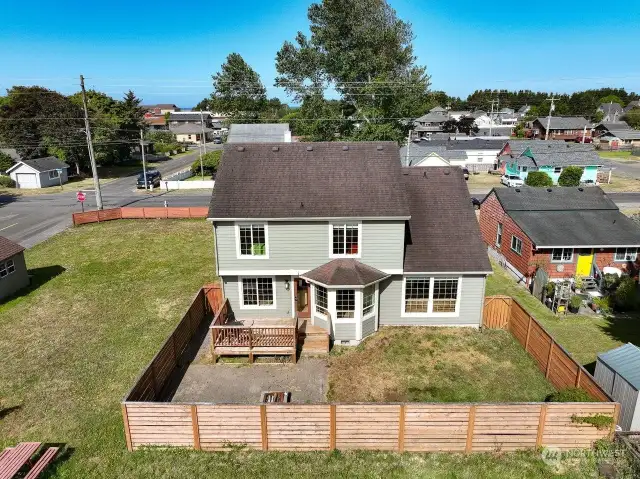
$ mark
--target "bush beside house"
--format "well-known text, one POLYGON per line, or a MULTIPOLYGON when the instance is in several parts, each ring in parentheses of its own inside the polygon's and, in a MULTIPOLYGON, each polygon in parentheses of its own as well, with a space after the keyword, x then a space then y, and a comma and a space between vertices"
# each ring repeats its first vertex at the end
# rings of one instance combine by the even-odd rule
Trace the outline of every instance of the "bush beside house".
POLYGON ((0 175, 0 187, 7 187, 14 188, 17 186, 16 185, 15 181, 8 176, 4 176, 0 175))
POLYGON ((526 178, 525 183, 526 185, 534 187, 548 187, 553 186, 553 181, 551 177, 547 173, 539 171, 532 171, 534 172, 529 172, 526 178))
POLYGON ((566 187, 575 187, 579 186, 581 179, 585 169, 577 166, 568 166, 563 169, 558 179, 558 185, 566 187))
MULTIPOLYGON (((220 162, 222 153, 221 149, 216 151, 209 152, 202 156, 202 167, 205 176, 212 177, 218 169, 220 162)), ((194 175, 201 175, 201 164, 200 159, 196 159, 191 166, 191 170, 194 175)))

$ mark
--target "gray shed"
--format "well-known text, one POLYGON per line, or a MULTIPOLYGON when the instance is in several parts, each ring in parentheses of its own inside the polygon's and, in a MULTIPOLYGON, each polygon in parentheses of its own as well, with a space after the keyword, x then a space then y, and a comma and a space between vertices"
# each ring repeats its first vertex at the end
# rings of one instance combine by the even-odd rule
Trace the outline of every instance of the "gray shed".
POLYGON ((604 353, 599 354, 596 361, 595 380, 613 399, 621 404, 620 418, 618 424, 624 431, 640 431, 640 404, 638 391, 640 390, 640 348, 629 343, 604 353))

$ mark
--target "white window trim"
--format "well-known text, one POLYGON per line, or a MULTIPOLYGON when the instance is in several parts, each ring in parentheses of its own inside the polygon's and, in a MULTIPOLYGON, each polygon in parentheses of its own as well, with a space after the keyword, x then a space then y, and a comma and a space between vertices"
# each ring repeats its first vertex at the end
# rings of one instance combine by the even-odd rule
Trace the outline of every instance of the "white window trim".
POLYGON ((352 222, 348 221, 340 222, 330 222, 328 227, 329 247, 329 258, 362 258, 362 221, 354 221, 352 222), (346 224, 356 224, 358 228, 358 252, 356 255, 346 254, 333 254, 333 226, 340 226, 346 224))
POLYGON ((248 259, 253 260, 260 260, 269 259, 270 253, 268 226, 267 222, 244 222, 242 223, 235 223, 235 229, 236 255, 237 259, 244 260, 248 259), (241 255, 240 238, 240 226, 248 226, 250 225, 260 225, 264 226, 265 236, 265 255, 241 255))
POLYGON ((452 276, 426 276, 430 278, 429 288, 428 309, 427 313, 409 313, 405 312, 405 305, 406 283, 407 278, 417 278, 421 276, 413 274, 403 277, 401 300, 401 317, 409 318, 422 317, 458 317, 460 313, 461 293, 463 276, 456 277, 452 276), (433 296, 435 279, 458 279, 458 287, 455 308, 454 312, 445 313, 441 312, 437 313, 433 313, 433 296))
POLYGON ((550 258, 550 262, 556 264, 568 264, 573 263, 574 259, 574 255, 575 253, 573 248, 552 248, 551 251, 550 258), (554 260, 553 257, 553 250, 558 249, 562 250, 561 258, 562 257, 564 256, 564 250, 569 249, 571 250, 571 258, 568 260, 554 260))
POLYGON ((4 276, 0 277, 0 281, 1 280, 8 277, 13 274, 16 270, 15 263, 12 258, 2 262, 0 262, 0 266, 8 273, 4 276), (13 271, 9 271, 9 267, 10 267, 9 263, 11 263, 11 267, 13 267, 13 271))
POLYGON ((373 299, 372 310, 368 313, 365 316, 364 311, 364 288, 361 290, 362 300, 361 316, 363 321, 375 315, 377 307, 376 298, 376 292, 377 284, 369 286, 373 286, 373 290, 372 295, 373 299))
POLYGON ((499 222, 498 221, 497 225, 495 241, 495 246, 500 247, 501 249, 504 230, 504 228, 503 223, 499 222))
POLYGON ((515 235, 511 235, 510 250, 519 255, 520 256, 522 256, 522 251, 523 243, 522 239, 518 237, 515 235), (520 252, 513 248, 513 240, 514 238, 520 241, 520 252))
POLYGON ((633 261, 637 259, 638 253, 639 248, 633 247, 626 247, 622 248, 616 248, 614 252, 614 262, 622 263, 626 263, 630 261, 633 261), (636 251, 636 258, 633 260, 625 259, 617 259, 618 251, 619 250, 624 250, 625 252, 624 254, 626 258, 626 256, 629 249, 635 249, 636 251))
POLYGON ((53 180, 54 179, 59 179, 60 175, 57 170, 49 170, 48 173, 49 179, 53 180), (54 174, 54 176, 51 175, 54 174))
MULTIPOLYGON (((239 301, 240 309, 247 310, 271 310, 277 308, 277 296, 276 291, 277 287, 276 278, 275 276, 243 276, 238 278, 238 287, 239 301), (270 278, 272 282, 273 294, 273 305, 266 305, 262 306, 258 305, 244 305, 243 286, 243 279, 255 279, 257 278, 270 278)), ((291 284, 291 288, 293 289, 293 285, 291 284)))
POLYGON ((329 291, 327 287, 321 286, 326 290, 327 294, 327 309, 326 307, 327 314, 322 313, 316 310, 317 289, 315 289, 320 285, 312 284, 312 300, 313 300, 312 304, 313 306, 312 311, 312 315, 316 315, 326 320, 329 316, 329 305, 330 307, 329 298, 329 291))

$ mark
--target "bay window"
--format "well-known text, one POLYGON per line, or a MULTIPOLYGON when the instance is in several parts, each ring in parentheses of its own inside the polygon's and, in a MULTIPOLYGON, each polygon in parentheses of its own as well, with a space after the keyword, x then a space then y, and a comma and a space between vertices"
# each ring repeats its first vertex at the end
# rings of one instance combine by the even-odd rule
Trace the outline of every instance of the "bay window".
POLYGON ((328 314, 328 294, 326 288, 318 285, 315 285, 315 311, 325 316, 329 315, 328 314))
POLYGON ((350 289, 337 289, 336 292, 336 318, 341 319, 354 318, 355 308, 355 291, 350 289))
POLYGON ((363 317, 374 312, 375 302, 375 287, 376 286, 372 285, 367 287, 363 289, 363 311, 362 313, 363 317))

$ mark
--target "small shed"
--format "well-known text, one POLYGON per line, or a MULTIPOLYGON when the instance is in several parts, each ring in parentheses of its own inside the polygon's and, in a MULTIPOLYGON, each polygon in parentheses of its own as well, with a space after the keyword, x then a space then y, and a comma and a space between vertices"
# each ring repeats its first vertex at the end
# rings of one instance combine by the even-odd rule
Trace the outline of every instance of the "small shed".
POLYGON ((638 391, 640 390, 640 348, 629 343, 604 353, 598 354, 595 371, 595 380, 614 400, 620 403, 621 407, 620 416, 618 424, 624 431, 640 431, 640 404, 638 391))

